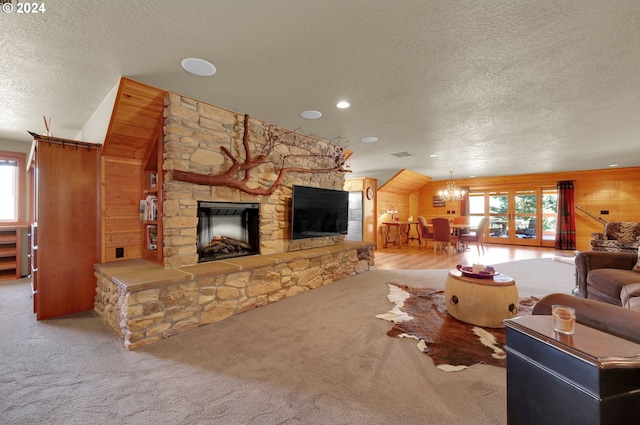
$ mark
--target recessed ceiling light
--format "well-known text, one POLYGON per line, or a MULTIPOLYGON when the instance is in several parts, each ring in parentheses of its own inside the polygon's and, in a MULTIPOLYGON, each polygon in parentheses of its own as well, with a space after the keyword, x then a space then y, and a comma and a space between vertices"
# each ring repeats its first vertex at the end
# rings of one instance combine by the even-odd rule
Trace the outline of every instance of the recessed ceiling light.
POLYGON ((610 164, 609 167, 618 167, 618 164, 610 164))
POLYGON ((437 157, 439 155, 435 154, 431 154, 430 157, 433 158, 437 157))
POLYGON ((377 141, 378 140, 377 137, 369 136, 361 139, 361 142, 368 143, 372 143, 377 141))
POLYGON ((314 110, 307 110, 300 113, 301 116, 306 119, 316 119, 321 117, 322 115, 322 113, 318 111, 314 110))
POLYGON ((350 106, 349 102, 345 101, 341 101, 337 103, 336 106, 341 109, 349 108, 350 106))
POLYGON ((183 68, 188 72, 200 76, 211 76, 215 74, 217 70, 215 66, 211 63, 203 59, 197 58, 187 58, 182 60, 181 64, 183 68))

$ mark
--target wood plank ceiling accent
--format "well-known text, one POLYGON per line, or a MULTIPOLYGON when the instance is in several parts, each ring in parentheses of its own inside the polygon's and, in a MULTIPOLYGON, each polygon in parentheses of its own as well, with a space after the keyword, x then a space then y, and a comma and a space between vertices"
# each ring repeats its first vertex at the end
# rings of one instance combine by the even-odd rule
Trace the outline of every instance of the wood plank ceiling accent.
POLYGON ((102 155, 107 156, 138 160, 143 160, 150 142, 155 140, 154 133, 163 117, 165 91, 127 78, 122 76, 119 86, 110 122, 106 136, 102 155))
POLYGON ((378 192, 383 192, 403 194, 410 194, 417 191, 431 180, 431 177, 406 169, 402 169, 378 189, 378 192))

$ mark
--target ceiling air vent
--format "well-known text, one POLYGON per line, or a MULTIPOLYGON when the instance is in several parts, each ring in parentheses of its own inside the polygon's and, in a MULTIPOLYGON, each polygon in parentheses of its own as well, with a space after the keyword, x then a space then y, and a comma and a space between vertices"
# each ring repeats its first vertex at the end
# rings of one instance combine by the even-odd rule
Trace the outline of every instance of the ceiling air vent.
POLYGON ((412 152, 404 151, 402 152, 392 153, 391 155, 399 158, 404 157, 413 156, 412 152))

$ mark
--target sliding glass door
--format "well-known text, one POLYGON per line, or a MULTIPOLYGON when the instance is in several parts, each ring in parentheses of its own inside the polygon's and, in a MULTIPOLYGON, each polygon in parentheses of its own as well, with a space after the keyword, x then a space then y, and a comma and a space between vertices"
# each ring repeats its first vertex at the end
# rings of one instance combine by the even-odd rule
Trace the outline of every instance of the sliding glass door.
POLYGON ((555 188, 534 188, 532 189, 512 189, 481 191, 472 191, 469 196, 471 222, 478 221, 482 217, 488 217, 490 222, 485 239, 489 242, 511 244, 539 246, 553 246, 555 238, 555 227, 557 212, 557 192, 555 188))
POLYGON ((557 188, 542 188, 542 235, 541 246, 555 247, 555 243, 557 219, 558 203, 558 193, 557 188))
POLYGON ((491 191, 484 196, 488 205, 487 209, 489 218, 487 241, 494 242, 508 243, 509 239, 511 213, 513 202, 508 191, 491 191))
POLYGON ((513 195, 514 197, 514 211, 513 216, 514 226, 513 237, 517 239, 513 242, 523 245, 532 245, 539 246, 540 234, 539 227, 539 190, 516 190, 513 195))

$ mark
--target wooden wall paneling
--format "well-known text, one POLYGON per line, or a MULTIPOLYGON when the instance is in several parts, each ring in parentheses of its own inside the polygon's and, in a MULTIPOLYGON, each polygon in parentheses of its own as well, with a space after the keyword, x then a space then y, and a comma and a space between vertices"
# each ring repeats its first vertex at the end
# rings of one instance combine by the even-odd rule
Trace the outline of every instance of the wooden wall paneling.
POLYGON ((101 258, 102 262, 106 262, 137 258, 141 258, 141 235, 142 223, 139 218, 139 208, 142 190, 141 183, 142 179, 141 162, 137 160, 126 159, 111 157, 103 157, 103 177, 102 186, 103 190, 102 223, 103 244, 101 258), (123 248, 123 256, 118 258, 116 254, 116 248, 123 248))
POLYGON ((377 206, 377 179, 371 178, 363 178, 364 205, 365 213, 363 216, 363 240, 369 242, 377 242, 377 212, 376 214, 377 206), (374 193, 374 198, 370 200, 366 198, 366 191, 370 188, 372 188, 374 193))
POLYGON ((411 193, 404 193, 386 192, 379 189, 377 196, 377 218, 378 222, 377 235, 377 246, 379 250, 384 247, 384 239, 382 231, 384 226, 382 223, 391 219, 391 215, 386 212, 393 206, 398 212, 398 217, 402 220, 407 220, 410 214, 411 208, 411 193))
MULTIPOLYGON (((433 205, 433 200, 434 196, 438 196, 438 192, 444 188, 444 182, 432 182, 422 187, 418 193, 418 215, 422 215, 428 220, 438 217, 447 217, 451 218, 460 214, 460 201, 447 201, 443 207, 433 205)), ((460 187, 461 184, 456 181, 456 182, 460 187)))
POLYGON ((164 107, 164 98, 166 91, 123 77, 120 81, 112 115, 105 140, 104 156, 119 157, 129 159, 142 160, 148 146, 153 140, 153 135, 162 119, 164 107))
POLYGON ((135 126, 131 124, 141 121, 138 119, 132 119, 126 123, 114 123, 112 130, 116 132, 120 135, 119 139, 122 140, 127 141, 127 140, 132 142, 129 146, 136 146, 138 143, 133 143, 139 139, 143 139, 145 140, 150 139, 153 134, 154 130, 153 129, 141 128, 135 126), (128 137, 122 137, 122 135, 126 135, 128 137))
POLYGON ((418 191, 423 186, 431 180, 431 177, 406 169, 401 170, 378 189, 383 192, 409 194, 418 191))
MULTIPOLYGON (((528 175, 505 176, 485 178, 463 179, 456 179, 456 183, 460 186, 469 186, 471 190, 480 190, 523 187, 555 187, 558 181, 565 180, 574 180, 575 190, 575 204, 583 208, 596 217, 600 217, 607 221, 629 221, 640 222, 640 167, 620 168, 528 175), (599 212, 608 210, 609 214, 603 215, 599 212)), ((446 207, 432 207, 432 197, 445 186, 445 181, 438 181, 425 184, 419 191, 419 197, 420 213, 426 217, 441 216, 448 210, 459 210, 459 203, 447 202, 446 207)), ((585 251, 590 250, 591 233, 603 231, 603 224, 576 209, 576 233, 577 249, 585 251)))

